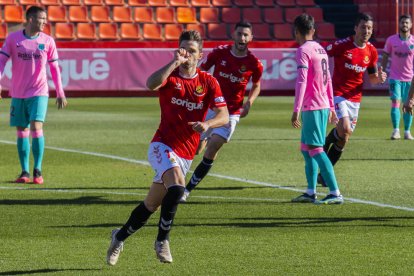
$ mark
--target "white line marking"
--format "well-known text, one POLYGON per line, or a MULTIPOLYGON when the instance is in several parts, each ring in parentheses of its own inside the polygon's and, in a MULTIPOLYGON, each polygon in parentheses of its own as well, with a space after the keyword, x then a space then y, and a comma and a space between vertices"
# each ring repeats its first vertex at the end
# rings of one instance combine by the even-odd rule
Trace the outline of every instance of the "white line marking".
MULTIPOLYGON (((110 159, 123 161, 142 165, 149 166, 148 162, 143 160, 139 160, 106 154, 62 148, 46 146, 45 148, 58 151, 74 153, 87 155, 106 158, 110 159)), ((211 176, 219 178, 224 179, 255 185, 287 190, 297 192, 303 192, 303 189, 299 189, 290 187, 283 186, 265 182, 258 181, 235 177, 217 174, 208 174, 211 176)), ((349 202, 358 203, 380 207, 385 208, 390 208, 400 210, 409 211, 413 212, 414 208, 387 204, 372 201, 364 200, 353 198, 343 198, 349 202)), ((145 195, 138 193, 128 193, 93 191, 71 190, 66 190, 63 189, 59 190, 53 190, 54 191, 66 192, 81 193, 95 193, 114 194, 137 195, 145 195)), ((229 199, 257 200, 274 201, 274 199, 243 198, 230 198, 222 197, 202 196, 198 196, 198 198, 206 198, 229 199)), ((7 144, 17 144, 14 142, 4 140, 0 140, 0 143, 7 144)), ((8 187, 0 187, 0 189, 23 189, 27 190, 27 188, 22 188, 18 187, 14 188, 8 187)), ((52 191, 51 189, 34 188, 29 190, 41 190, 52 191)), ((318 193, 319 196, 323 194, 318 193)))

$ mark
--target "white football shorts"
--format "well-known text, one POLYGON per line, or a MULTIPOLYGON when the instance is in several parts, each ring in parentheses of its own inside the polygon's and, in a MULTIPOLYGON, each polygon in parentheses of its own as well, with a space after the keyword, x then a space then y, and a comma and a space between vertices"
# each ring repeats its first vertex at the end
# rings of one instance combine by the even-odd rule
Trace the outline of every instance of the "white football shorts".
POLYGON ((170 169, 174 167, 180 167, 184 177, 187 173, 191 166, 192 160, 189 160, 179 157, 171 148, 164 144, 159 142, 151 142, 148 151, 148 160, 155 172, 155 175, 152 182, 162 184, 163 182, 162 177, 165 172, 170 169))
POLYGON ((350 122, 352 131, 354 131, 355 128, 357 123, 358 115, 360 107, 360 103, 354 102, 352 102, 342 97, 336 96, 334 98, 334 103, 335 109, 338 119, 344 118, 345 117, 349 117, 350 122))
MULTIPOLYGON (((205 140, 209 138, 214 134, 218 135, 225 139, 227 143, 228 142, 229 142, 235 130, 236 126, 240 119, 240 115, 230 115, 229 117, 229 121, 226 125, 216 128, 211 128, 201 134, 200 140, 205 140)), ((205 121, 210 119, 214 117, 215 116, 215 112, 213 110, 209 109, 205 119, 205 121)))

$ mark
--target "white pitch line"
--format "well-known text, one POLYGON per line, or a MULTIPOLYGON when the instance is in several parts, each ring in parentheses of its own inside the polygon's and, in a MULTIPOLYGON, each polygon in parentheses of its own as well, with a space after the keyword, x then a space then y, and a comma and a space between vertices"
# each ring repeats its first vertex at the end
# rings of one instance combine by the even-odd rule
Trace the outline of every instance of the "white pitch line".
MULTIPOLYGON (((128 158, 112 155, 93 152, 84 151, 69 149, 54 147, 46 146, 47 149, 55 150, 57 151, 74 153, 87 155, 106 158, 110 159, 123 161, 142 165, 146 166, 150 166, 148 162, 143 160, 139 160, 128 158)), ((299 189, 290 187, 283 186, 271 183, 258 181, 235 177, 217 174, 209 174, 209 176, 250 184, 255 185, 287 190, 292 191, 299 192, 303 192, 303 189, 299 189)), ((378 202, 345 197, 345 200, 349 202, 358 203, 380 207, 385 208, 390 208, 400 210, 409 211, 413 212, 414 208, 380 203, 378 202)), ((3 140, 0 140, 0 143, 7 144, 16 144, 15 142, 3 140)), ((206 198, 221 198, 219 197, 203 197, 206 198)), ((263 200, 273 200, 271 199, 260 199, 263 200)), ((6 187, 1 187, 1 189, 8 188, 6 187)), ((254 200, 261 200, 259 199, 251 199, 254 200)), ((99 193, 105 193, 100 191, 99 193)), ((236 199, 236 198, 230 198, 232 199, 236 199)), ((226 199, 231 199, 229 198, 225 198, 226 199)), ((69 192, 70 190, 66 190, 69 192)))

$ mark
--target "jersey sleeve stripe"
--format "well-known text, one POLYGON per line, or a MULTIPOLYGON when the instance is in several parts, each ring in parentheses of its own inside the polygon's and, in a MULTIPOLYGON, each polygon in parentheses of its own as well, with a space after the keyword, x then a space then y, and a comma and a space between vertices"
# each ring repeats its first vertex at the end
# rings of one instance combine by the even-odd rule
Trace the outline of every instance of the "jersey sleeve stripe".
POLYGON ((308 69, 308 66, 303 65, 299 65, 298 64, 297 69, 302 69, 300 68, 307 69, 308 69))
POLYGON ((48 61, 49 63, 52 62, 59 60, 57 59, 53 59, 48 61))
POLYGON ((2 54, 8 57, 9 58, 11 56, 6 53, 2 51, 0 51, 0 54, 2 54))

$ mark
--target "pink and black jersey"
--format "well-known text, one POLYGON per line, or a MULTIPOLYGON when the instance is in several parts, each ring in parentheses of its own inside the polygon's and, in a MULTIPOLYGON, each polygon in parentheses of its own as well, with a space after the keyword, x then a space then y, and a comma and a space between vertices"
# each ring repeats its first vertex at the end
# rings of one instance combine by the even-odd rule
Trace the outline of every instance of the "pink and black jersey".
POLYGON ((194 156, 199 143, 200 134, 192 129, 188 122, 204 121, 207 111, 209 107, 222 107, 227 105, 222 95, 220 87, 216 79, 208 73, 197 69, 196 75, 190 79, 182 77, 179 73, 178 67, 167 79, 159 90, 159 100, 161 108, 161 121, 158 129, 153 137, 152 142, 161 142, 172 148, 177 155, 188 160, 192 160, 194 156))
POLYGON ((329 56, 334 58, 333 88, 335 96, 340 96, 352 102, 360 102, 362 95, 363 77, 364 73, 368 68, 368 73, 371 74, 376 72, 376 66, 378 58, 378 54, 376 48, 369 42, 366 43, 365 47, 358 47, 354 42, 353 37, 348 37, 348 38, 337 41, 333 44, 328 45, 326 49, 329 56))
POLYGON ((314 110, 329 109, 334 110, 333 103, 333 96, 332 85, 328 62, 328 57, 324 48, 318 43, 314 41, 307 41, 299 47, 296 53, 296 58, 298 73, 295 90, 295 96, 294 111, 296 112, 314 110))
POLYGON ((3 44, 0 54, 12 59, 12 81, 9 93, 12 98, 27 98, 37 96, 48 96, 49 94, 46 71, 46 63, 56 61, 58 57, 55 43, 53 38, 41 32, 35 37, 29 37, 25 36, 24 31, 21 30, 16 32, 9 34, 3 44))
POLYGON ((253 83, 259 82, 263 71, 263 66, 259 59, 257 59, 249 50, 246 56, 240 57, 234 55, 231 51, 231 45, 224 45, 216 48, 208 54, 207 59, 199 66, 204 70, 208 70, 214 65, 214 70, 213 75, 218 81, 227 104, 229 113, 231 115, 236 114, 240 114, 240 109, 243 103, 246 87, 251 77, 253 83))

